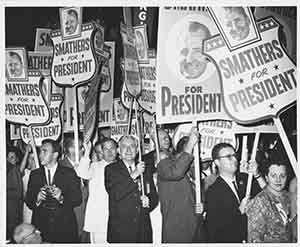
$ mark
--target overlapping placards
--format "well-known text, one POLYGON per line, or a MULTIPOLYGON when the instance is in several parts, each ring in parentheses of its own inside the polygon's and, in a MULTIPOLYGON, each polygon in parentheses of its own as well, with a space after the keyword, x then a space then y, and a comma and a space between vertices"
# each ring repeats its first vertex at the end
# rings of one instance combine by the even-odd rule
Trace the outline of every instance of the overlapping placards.
POLYGON ((51 29, 47 28, 37 28, 36 30, 35 43, 35 47, 34 51, 37 52, 51 52, 52 54, 53 48, 52 42, 50 36, 51 29))
MULTIPOLYGON (((46 125, 37 125, 32 127, 32 134, 35 141, 35 144, 39 146, 41 145, 44 139, 48 139, 57 140, 60 136, 62 132, 62 123, 61 116, 60 111, 61 113, 61 106, 63 101, 63 97, 59 94, 52 94, 51 96, 51 100, 49 108, 50 108, 51 118, 51 122, 46 125)), ((21 126, 21 130, 20 131, 22 140, 27 144, 28 144, 31 139, 29 131, 29 128, 25 127, 26 126, 21 126)))
POLYGON ((160 8, 159 17, 158 40, 157 69, 157 102, 156 106, 157 118, 157 123, 163 123, 186 122, 195 120, 202 120, 229 119, 223 108, 220 83, 217 71, 215 64, 202 53, 202 44, 203 40, 217 34, 218 30, 207 12, 206 8, 194 8, 192 11, 188 8, 173 7, 175 8, 160 8))

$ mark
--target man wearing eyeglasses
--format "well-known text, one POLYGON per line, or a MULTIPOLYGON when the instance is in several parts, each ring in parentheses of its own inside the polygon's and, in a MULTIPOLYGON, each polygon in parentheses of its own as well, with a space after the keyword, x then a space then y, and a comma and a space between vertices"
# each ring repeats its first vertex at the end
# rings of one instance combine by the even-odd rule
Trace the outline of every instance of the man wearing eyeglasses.
MULTIPOLYGON (((247 238, 247 219, 244 213, 249 197, 245 197, 247 182, 247 174, 238 172, 238 160, 233 146, 227 143, 220 143, 215 145, 212 151, 212 158, 219 171, 219 176, 214 183, 214 184, 209 187, 206 193, 206 203, 207 217, 206 217, 209 242, 218 243, 243 243, 247 238)), ((248 172, 254 173, 254 177, 259 178, 257 166, 257 162, 250 162, 248 172)), ((252 183, 252 196, 261 190, 258 183, 255 178, 252 183)))

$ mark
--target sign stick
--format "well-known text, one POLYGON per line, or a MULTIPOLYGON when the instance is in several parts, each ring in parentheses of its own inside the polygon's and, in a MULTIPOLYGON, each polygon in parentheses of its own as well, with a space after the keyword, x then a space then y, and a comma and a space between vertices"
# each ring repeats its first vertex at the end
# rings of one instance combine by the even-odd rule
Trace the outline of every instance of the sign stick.
POLYGON ((157 158, 157 159, 156 163, 158 164, 160 160, 159 142, 158 135, 157 127, 156 123, 156 119, 153 115, 154 119, 154 133, 155 147, 157 158))
POLYGON ((279 134, 288 156, 293 169, 295 173, 296 177, 298 177, 297 165, 297 161, 294 153, 292 149, 289 141, 286 134, 282 124, 279 118, 273 118, 275 124, 278 130, 279 134))
MULTIPOLYGON (((137 130, 138 141, 139 155, 139 162, 142 162, 142 157, 141 140, 141 134, 139 121, 138 116, 138 104, 136 100, 135 101, 135 112, 136 116, 137 130)), ((141 185, 142 195, 145 195, 144 191, 144 187, 143 174, 141 174, 141 185)))
MULTIPOLYGON (((195 185, 196 197, 196 201, 195 210, 196 214, 199 214, 198 207, 199 209, 199 204, 201 204, 201 189, 200 172, 200 165, 199 148, 199 143, 197 143, 194 148, 194 159, 195 177, 195 185)), ((195 121, 194 119, 193 123, 193 127, 194 125, 197 129, 198 128, 196 119, 195 121)))
POLYGON ((248 137, 249 136, 245 135, 243 137, 242 147, 241 160, 243 161, 247 161, 248 159, 247 155, 248 155, 247 145, 247 141, 248 137))
POLYGON ((132 96, 131 101, 130 107, 129 111, 128 124, 127 134, 129 135, 131 131, 132 116, 132 111, 134 99, 132 96))
POLYGON ((39 168, 40 167, 39 162, 38 156, 37 152, 34 138, 32 132, 32 128, 31 124, 28 128, 29 131, 30 143, 31 144, 33 153, 36 166, 36 168, 39 168))
MULTIPOLYGON (((256 155, 258 144, 260 133, 258 132, 256 132, 254 141, 252 150, 251 159, 253 161, 255 161, 256 155)), ((251 191, 251 187, 253 178, 253 174, 252 173, 248 173, 247 187, 246 190, 246 197, 249 196, 250 196, 251 191)))
POLYGON ((75 97, 74 98, 74 137, 75 155, 75 164, 78 165, 79 163, 79 135, 78 118, 78 114, 77 97, 77 86, 73 87, 75 97))

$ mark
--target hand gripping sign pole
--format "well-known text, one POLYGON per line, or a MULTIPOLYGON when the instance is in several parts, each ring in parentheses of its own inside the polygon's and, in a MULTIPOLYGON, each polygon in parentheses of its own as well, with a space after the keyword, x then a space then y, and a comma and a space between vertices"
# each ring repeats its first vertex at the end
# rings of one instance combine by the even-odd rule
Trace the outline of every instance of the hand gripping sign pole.
MULTIPOLYGON (((200 172, 200 165, 199 148, 199 143, 197 143, 194 147, 194 161, 195 175, 195 179, 196 197, 196 201, 195 210, 196 214, 200 214, 199 207, 200 209, 201 199, 201 189, 200 172)), ((194 125, 197 129, 197 122, 195 119, 193 122, 193 127, 194 125)))
POLYGON ((280 136, 282 140, 283 146, 284 146, 288 156, 293 169, 296 176, 298 177, 297 161, 293 151, 291 147, 290 143, 287 137, 281 122, 279 118, 275 117, 273 119, 276 126, 278 130, 280 136))
MULTIPOLYGON (((255 161, 256 155, 258 144, 260 133, 258 132, 256 132, 254 141, 252 151, 251 157, 251 161, 255 161)), ((251 187, 253 178, 253 173, 248 173, 247 187, 246 190, 246 197, 250 196, 251 191, 251 187)))
MULTIPOLYGON (((139 162, 142 162, 142 153, 141 142, 141 138, 140 123, 138 117, 138 104, 136 100, 135 101, 135 112, 136 116, 137 130, 138 141, 139 155, 139 162)), ((141 191, 143 196, 145 195, 144 191, 144 187, 143 174, 140 175, 141 181, 141 191)))
POLYGON ((28 127, 30 139, 30 145, 31 143, 33 153, 36 166, 38 168, 40 167, 39 162, 38 156, 37 152, 34 138, 32 132, 32 127, 31 125, 28 127))

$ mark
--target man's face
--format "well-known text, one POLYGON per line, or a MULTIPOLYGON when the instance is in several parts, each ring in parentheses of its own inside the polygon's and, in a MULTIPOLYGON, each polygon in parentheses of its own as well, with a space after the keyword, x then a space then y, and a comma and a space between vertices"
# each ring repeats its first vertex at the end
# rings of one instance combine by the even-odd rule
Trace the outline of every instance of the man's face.
POLYGON ((248 17, 241 13, 237 10, 234 10, 230 12, 228 10, 226 14, 225 15, 225 23, 228 29, 229 29, 229 33, 233 39, 239 41, 245 39, 248 35, 250 31, 248 17))
POLYGON ((97 144, 94 148, 94 152, 96 156, 97 161, 100 161, 103 157, 102 148, 101 150, 101 145, 99 144, 98 146, 97 144))
MULTIPOLYGON (((70 145, 67 149, 67 153, 66 153, 69 158, 73 161, 75 161, 75 142, 76 141, 72 140, 70 145)), ((85 151, 82 140, 79 140, 78 144, 79 152, 79 158, 81 158, 84 154, 85 151)))
POLYGON ((7 156, 7 161, 13 165, 16 165, 18 161, 18 158, 15 152, 9 152, 7 156))
POLYGON ((52 145, 50 143, 46 143, 42 145, 40 149, 40 153, 39 156, 41 165, 46 166, 55 162, 56 162, 58 154, 56 152, 52 152, 54 151, 52 145))
POLYGON ((75 33, 76 29, 77 29, 78 21, 75 15, 73 14, 68 14, 66 18, 65 28, 66 34, 70 35, 74 33, 75 33))
POLYGON ((29 225, 28 226, 24 226, 23 231, 23 235, 24 235, 22 239, 22 244, 38 244, 42 243, 41 232, 34 227, 35 226, 29 225))
POLYGON ((137 149, 136 142, 133 140, 129 138, 123 138, 119 145, 120 153, 119 151, 120 157, 120 158, 125 161, 134 161, 137 153, 137 149))
POLYGON ((108 162, 111 162, 115 160, 116 158, 117 152, 117 148, 115 144, 111 141, 108 141, 103 144, 102 152, 103 150, 103 159, 108 162))
POLYGON ((235 155, 236 155, 235 151, 230 147, 225 147, 219 151, 218 159, 215 160, 216 164, 219 168, 220 172, 221 172, 233 175, 236 171, 238 167, 238 163, 237 159, 235 155))
POLYGON ((275 164, 269 167, 269 171, 266 177, 266 179, 268 183, 269 188, 277 192, 281 192, 284 189, 287 179, 286 169, 285 166, 279 166, 275 164))
POLYGON ((161 130, 159 130, 158 133, 159 144, 160 148, 167 149, 169 149, 170 145, 170 140, 169 136, 165 131, 161 130))
POLYGON ((9 56, 8 59, 8 69, 11 76, 16 77, 20 77, 22 74, 23 66, 19 58, 18 57, 13 55, 14 56, 9 56))

